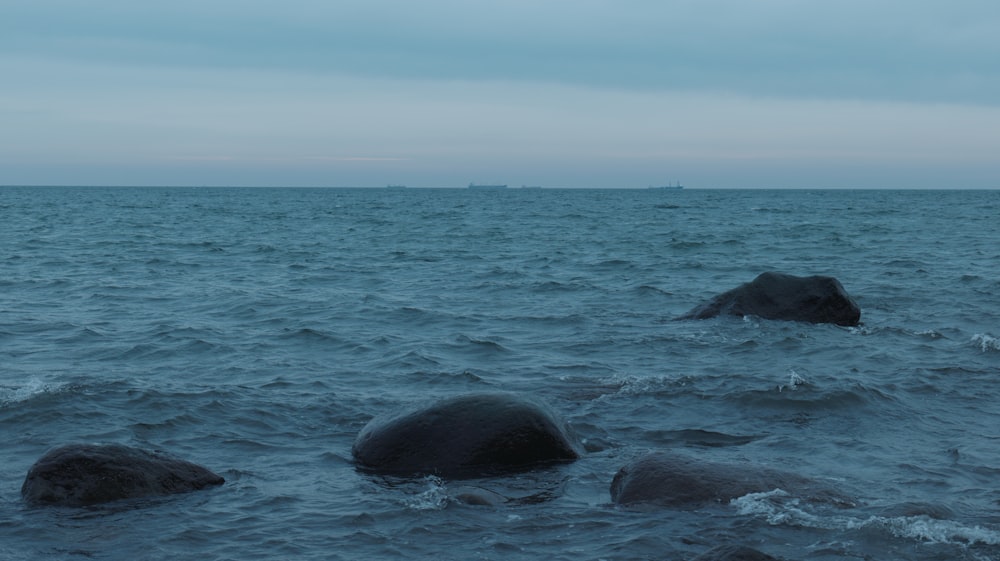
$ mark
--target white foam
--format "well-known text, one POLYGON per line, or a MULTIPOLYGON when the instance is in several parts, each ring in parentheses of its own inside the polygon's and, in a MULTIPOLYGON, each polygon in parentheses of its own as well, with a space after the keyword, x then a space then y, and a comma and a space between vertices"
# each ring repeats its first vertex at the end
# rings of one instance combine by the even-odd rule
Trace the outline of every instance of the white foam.
POLYGON ((795 390, 799 386, 807 384, 807 382, 805 378, 793 369, 789 369, 789 381, 787 385, 779 385, 778 388, 779 393, 786 389, 791 390, 795 390))
POLYGON ((50 386, 38 378, 30 378, 22 384, 18 386, 0 386, 0 407, 4 407, 29 400, 34 397, 50 391, 50 386))
POLYGON ((730 503, 736 507, 740 514, 765 517, 770 525, 787 525, 820 528, 825 527, 822 519, 801 509, 799 500, 781 489, 775 489, 767 492, 752 493, 733 499, 730 503))
POLYGON ((740 514, 761 517, 773 525, 786 525, 840 531, 849 531, 870 528, 884 529, 896 537, 929 543, 969 545, 975 544, 1000 545, 1000 530, 976 525, 966 525, 956 521, 935 519, 925 515, 892 517, 872 516, 864 519, 850 516, 831 516, 810 513, 803 509, 799 500, 779 488, 769 492, 753 493, 733 499, 731 503, 740 514))
POLYGON ((404 500, 404 504, 410 509, 422 511, 431 510, 443 510, 449 504, 449 499, 446 487, 441 479, 435 476, 428 476, 424 479, 428 486, 425 491, 404 500))
POLYGON ((1000 338, 994 337, 988 334, 975 334, 970 341, 981 348, 982 352, 995 352, 1000 351, 1000 338))
POLYGON ((853 326, 847 328, 848 332, 859 335, 864 336, 873 335, 878 331, 876 328, 863 325, 853 326))
POLYGON ((654 377, 643 377, 632 375, 625 376, 616 376, 601 380, 601 384, 606 384, 610 386, 618 386, 618 390, 603 395, 598 399, 602 399, 608 396, 627 396, 642 395, 661 390, 665 383, 664 378, 654 377))
POLYGON ((874 517, 868 521, 872 524, 887 527, 896 537, 915 539, 931 543, 950 543, 1000 545, 1000 532, 979 526, 965 526, 956 521, 934 519, 926 516, 916 517, 902 517, 888 518, 874 517))

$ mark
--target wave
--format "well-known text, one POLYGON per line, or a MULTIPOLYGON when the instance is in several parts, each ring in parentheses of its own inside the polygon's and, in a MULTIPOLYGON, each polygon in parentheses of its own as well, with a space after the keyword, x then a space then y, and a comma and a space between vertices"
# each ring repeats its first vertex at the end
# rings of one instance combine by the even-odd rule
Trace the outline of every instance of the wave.
POLYGON ((448 506, 450 499, 447 488, 441 479, 435 476, 427 476, 424 480, 426 486, 423 491, 415 495, 408 496, 403 499, 404 506, 412 510, 420 511, 435 510, 442 510, 448 506))
POLYGON ((544 281, 538 282, 530 286, 530 290, 535 293, 542 293, 546 294, 555 293, 572 293, 586 291, 592 287, 579 282, 563 282, 552 280, 544 281))
POLYGON ((873 517, 861 522, 861 527, 884 527, 897 537, 906 538, 932 543, 959 544, 968 545, 975 544, 1000 545, 1000 531, 976 525, 970 526, 952 520, 938 520, 924 515, 916 517, 897 517, 893 518, 873 517))
POLYGON ((745 445, 763 437, 755 435, 734 435, 702 429, 678 429, 680 430, 648 431, 660 439, 668 443, 678 443, 688 446, 708 447, 713 448, 745 445))
POLYGON ((498 342, 486 339, 475 338, 464 334, 460 334, 455 338, 455 342, 460 346, 470 345, 474 348, 489 351, 496 351, 509 352, 509 349, 508 349, 498 342))
POLYGON ((672 392, 675 388, 686 386, 690 377, 675 378, 667 376, 648 377, 632 375, 617 375, 597 381, 595 388, 601 390, 596 399, 601 399, 607 396, 623 397, 649 395, 654 395, 664 392, 672 392))
POLYGON ((971 338, 971 343, 979 347, 983 353, 994 352, 1000 352, 1000 338, 995 337, 988 334, 976 334, 971 338))
POLYGON ((56 389, 52 385, 47 383, 36 377, 32 377, 21 384, 12 386, 0 386, 0 407, 4 407, 28 401, 38 396, 50 393, 56 389))
POLYGON ((668 376, 615 376, 601 380, 600 387, 601 391, 596 399, 619 398, 688 394, 704 399, 719 400, 736 404, 742 408, 747 407, 772 410, 821 411, 847 410, 866 407, 876 404, 894 403, 898 400, 884 391, 858 382, 840 383, 830 387, 809 381, 805 376, 794 369, 789 369, 786 378, 779 383, 762 388, 754 378, 754 388, 747 388, 748 379, 736 375, 668 376))
POLYGON ((708 244, 706 242, 682 240, 672 240, 668 247, 675 250, 700 250, 708 244))
POLYGON ((882 326, 866 325, 862 325, 847 327, 846 330, 850 333, 862 336, 878 336, 882 335, 893 336, 899 336, 927 340, 950 339, 949 334, 954 334, 955 329, 939 329, 927 328, 919 330, 914 330, 903 327, 893 326, 882 326))
POLYGON ((776 489, 768 492, 752 493, 734 499, 730 502, 740 514, 762 518, 772 525, 785 525, 836 531, 856 531, 873 529, 886 532, 898 538, 909 539, 935 544, 970 545, 975 544, 1000 545, 1000 530, 979 525, 972 525, 953 520, 935 518, 927 514, 908 516, 888 516, 874 515, 866 517, 857 517, 818 511, 814 512, 801 500, 780 489, 776 489))
POLYGON ((665 296, 671 297, 674 293, 648 284, 643 284, 634 289, 637 294, 641 296, 652 296, 656 297, 665 296))
POLYGON ((881 402, 896 401, 893 397, 879 390, 856 383, 848 388, 820 388, 810 384, 793 372, 790 376, 788 385, 779 385, 773 390, 754 390, 738 392, 731 396, 737 401, 750 406, 775 409, 832 410, 849 409, 869 406, 872 401, 881 402))
POLYGON ((306 327, 300 328, 285 328, 283 333, 279 337, 279 339, 300 341, 310 343, 343 343, 342 339, 333 334, 323 330, 306 327))
POLYGON ((484 378, 469 370, 457 371, 436 371, 418 370, 401 376, 407 380, 409 384, 417 385, 416 384, 434 387, 450 388, 463 387, 473 388, 482 387, 489 387, 489 383, 484 378))
POLYGON ((400 354, 390 354, 384 357, 384 360, 380 361, 379 365, 383 367, 390 367, 398 369, 421 369, 429 367, 437 368, 441 366, 443 358, 441 356, 431 353, 428 349, 410 349, 400 354))
POLYGON ((173 361, 179 357, 212 354, 233 350, 225 345, 220 345, 199 339, 193 339, 184 341, 180 340, 166 344, 158 343, 140 343, 133 345, 126 349, 100 349, 93 355, 102 360, 148 360, 173 361))

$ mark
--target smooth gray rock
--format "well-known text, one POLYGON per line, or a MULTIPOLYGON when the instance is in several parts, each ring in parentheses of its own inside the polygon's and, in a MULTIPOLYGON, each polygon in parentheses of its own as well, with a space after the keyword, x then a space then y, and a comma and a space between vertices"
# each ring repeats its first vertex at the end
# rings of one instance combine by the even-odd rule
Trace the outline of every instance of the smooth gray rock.
POLYGON ((91 444, 73 444, 50 450, 30 468, 21 489, 22 498, 31 505, 86 506, 124 499, 173 494, 197 490, 225 483, 223 478, 201 466, 159 453, 116 444, 99 445, 91 444))
POLYGON ((358 435, 352 449, 358 468, 371 473, 402 476, 433 475, 455 479, 473 478, 528 470, 546 463, 572 461, 579 457, 578 445, 554 413, 539 402, 507 393, 487 393, 458 396, 386 418, 373 419, 358 435))
POLYGON ((776 272, 765 272, 750 282, 723 293, 689 311, 677 319, 703 319, 724 315, 746 316, 751 315, 767 319, 798 321, 817 323, 829 323, 844 326, 853 326, 859 323, 861 314, 859 306, 848 294, 836 278, 825 276, 800 277, 776 272))

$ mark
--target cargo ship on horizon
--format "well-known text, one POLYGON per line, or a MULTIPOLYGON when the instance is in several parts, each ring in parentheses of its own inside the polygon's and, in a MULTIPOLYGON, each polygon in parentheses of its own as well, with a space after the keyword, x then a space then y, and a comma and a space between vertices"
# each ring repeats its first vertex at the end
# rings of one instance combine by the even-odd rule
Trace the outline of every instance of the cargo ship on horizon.
POLYGON ((678 190, 684 188, 678 181, 676 184, 672 185, 660 186, 655 186, 651 185, 647 188, 652 189, 667 189, 678 190))

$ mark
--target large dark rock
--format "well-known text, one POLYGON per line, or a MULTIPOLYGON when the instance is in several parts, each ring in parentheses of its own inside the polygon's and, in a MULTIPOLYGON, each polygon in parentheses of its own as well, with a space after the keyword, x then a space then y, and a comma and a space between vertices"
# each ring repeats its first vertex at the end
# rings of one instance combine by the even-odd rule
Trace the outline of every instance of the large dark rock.
POLYGON ((406 476, 427 474, 456 479, 480 477, 527 470, 545 463, 575 460, 579 455, 577 445, 555 414, 538 402, 505 393, 489 393, 459 396, 384 419, 373 419, 357 436, 352 452, 360 469, 377 474, 406 476))
POLYGON ((733 465, 701 461, 687 456, 661 452, 655 452, 642 457, 621 468, 612 481, 610 491, 613 502, 622 505, 648 505, 684 508, 695 508, 709 504, 727 503, 733 499, 752 493, 768 492, 779 489, 809 501, 827 502, 840 506, 850 506, 849 499, 828 487, 796 474, 783 472, 752 465, 733 465))
POLYGON ((114 444, 103 445, 73 444, 54 449, 48 452, 29 469, 21 490, 23 500, 34 505, 84 506, 130 498, 136 498, 186 492, 224 483, 223 478, 201 466, 155 452, 114 444))
POLYGON ((744 546, 724 545, 720 545, 709 550, 693 559, 692 561, 780 561, 779 559, 754 549, 744 546))
POLYGON ((756 316, 767 319, 787 320, 817 323, 829 323, 845 326, 856 326, 860 320, 860 309, 856 302, 848 295, 839 281, 832 277, 820 276, 801 277, 775 272, 765 272, 751 282, 723 293, 683 315, 679 319, 703 319, 721 315, 756 316))

